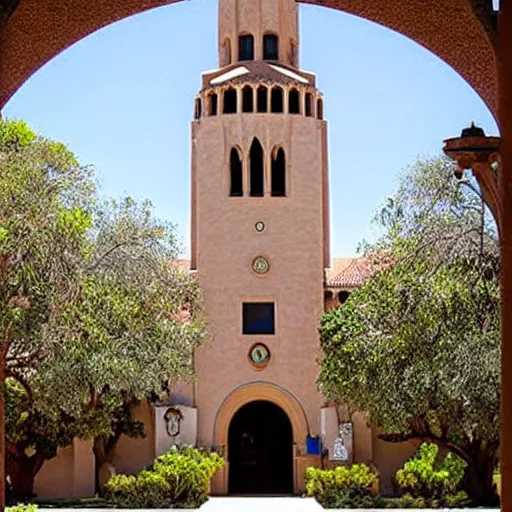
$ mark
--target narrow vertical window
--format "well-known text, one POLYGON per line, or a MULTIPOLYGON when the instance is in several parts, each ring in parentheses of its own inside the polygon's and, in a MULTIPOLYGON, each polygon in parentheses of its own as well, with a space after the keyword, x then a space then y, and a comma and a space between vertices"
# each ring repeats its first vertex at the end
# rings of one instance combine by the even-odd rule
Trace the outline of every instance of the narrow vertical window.
POLYGON ((240 35, 239 38, 239 61, 243 61, 254 60, 254 37, 251 35, 240 35))
POLYGON ((231 64, 231 43, 229 39, 229 38, 223 41, 221 52, 222 56, 221 66, 226 66, 230 64, 231 64))
POLYGON ((323 119, 323 102, 321 98, 320 97, 317 101, 317 118, 319 119, 323 119))
POLYGON ((215 116, 217 115, 218 105, 218 98, 216 93, 214 93, 209 96, 209 115, 211 116, 215 116))
POLYGON ((259 86, 257 92, 257 112, 262 113, 266 113, 268 108, 268 88, 264 86, 259 86))
POLYGON ((243 112, 248 113, 253 112, 254 108, 254 99, 253 88, 250 86, 246 86, 243 88, 242 95, 242 110, 243 112))
POLYGON ((263 59, 266 60, 275 60, 275 61, 279 60, 278 36, 271 34, 266 34, 263 38, 263 59))
POLYGON ((194 115, 195 119, 199 119, 200 118, 202 113, 202 109, 201 98, 196 98, 195 103, 195 111, 194 115))
POLYGON ((263 150, 261 145, 257 138, 255 138, 252 143, 249 156, 250 162, 250 196, 257 197, 263 197, 264 193, 264 169, 263 150))
POLYGON ((274 113, 282 113, 283 111, 283 89, 279 87, 274 87, 271 92, 271 112, 274 113))
POLYGON ((233 88, 229 88, 224 91, 223 100, 223 113, 228 114, 237 113, 237 91, 233 88))
POLYGON ((273 196, 282 197, 286 195, 286 173, 285 154, 283 149, 279 147, 278 151, 274 150, 272 157, 271 180, 271 195, 273 196))
POLYGON ((300 98, 298 90, 294 89, 289 90, 288 105, 288 112, 291 114, 300 114, 300 98))
POLYGON ((305 102, 305 108, 306 112, 305 112, 307 117, 311 117, 313 114, 313 98, 311 93, 306 93, 305 102))
POLYGON ((243 184, 242 163, 239 152, 236 148, 232 148, 230 155, 230 196, 243 196, 243 184))

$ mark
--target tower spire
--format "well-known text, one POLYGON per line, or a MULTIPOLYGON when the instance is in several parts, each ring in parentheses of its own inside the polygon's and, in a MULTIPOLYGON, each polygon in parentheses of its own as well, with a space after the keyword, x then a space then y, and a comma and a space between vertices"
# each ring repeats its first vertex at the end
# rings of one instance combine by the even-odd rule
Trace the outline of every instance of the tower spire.
POLYGON ((275 61, 298 68, 298 10, 295 0, 219 0, 218 44, 219 66, 223 67, 239 61, 252 60, 262 60, 275 61))

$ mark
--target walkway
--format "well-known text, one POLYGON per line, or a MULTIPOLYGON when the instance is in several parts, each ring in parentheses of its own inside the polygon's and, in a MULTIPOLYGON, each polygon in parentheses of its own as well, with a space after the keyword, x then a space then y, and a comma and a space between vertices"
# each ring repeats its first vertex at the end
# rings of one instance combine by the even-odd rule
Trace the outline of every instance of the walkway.
POLYGON ((314 498, 271 497, 259 497, 255 498, 243 497, 211 497, 204 505, 200 507, 200 512, 298 512, 319 512, 324 510, 316 501, 314 498))

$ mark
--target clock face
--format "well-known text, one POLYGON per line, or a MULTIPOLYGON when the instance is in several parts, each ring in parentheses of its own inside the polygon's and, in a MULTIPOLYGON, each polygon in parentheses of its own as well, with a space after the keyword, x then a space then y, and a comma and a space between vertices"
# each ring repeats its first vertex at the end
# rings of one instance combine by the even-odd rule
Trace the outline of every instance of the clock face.
POLYGON ((259 221, 255 223, 255 228, 257 232, 261 232, 265 229, 265 225, 264 222, 260 221, 259 221))
POLYGON ((259 343, 252 346, 249 352, 249 359, 251 363, 255 367, 259 369, 263 368, 267 365, 270 360, 270 352, 268 348, 263 344, 259 343))
POLYGON ((252 265, 253 271, 258 274, 265 274, 269 271, 270 267, 270 265, 268 261, 265 257, 261 256, 258 256, 253 260, 252 265))

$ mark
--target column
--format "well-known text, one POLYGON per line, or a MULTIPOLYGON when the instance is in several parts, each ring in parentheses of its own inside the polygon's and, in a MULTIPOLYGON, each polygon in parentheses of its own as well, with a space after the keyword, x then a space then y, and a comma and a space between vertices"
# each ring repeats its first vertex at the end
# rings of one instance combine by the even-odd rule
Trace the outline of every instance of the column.
POLYGON ((512 3, 508 0, 501 0, 498 52, 499 102, 499 110, 498 115, 502 140, 501 150, 503 179, 501 188, 502 220, 502 231, 501 235, 503 275, 502 280, 502 363, 501 376, 502 381, 501 432, 501 475, 502 501, 501 508, 503 512, 512 512, 512 3))

